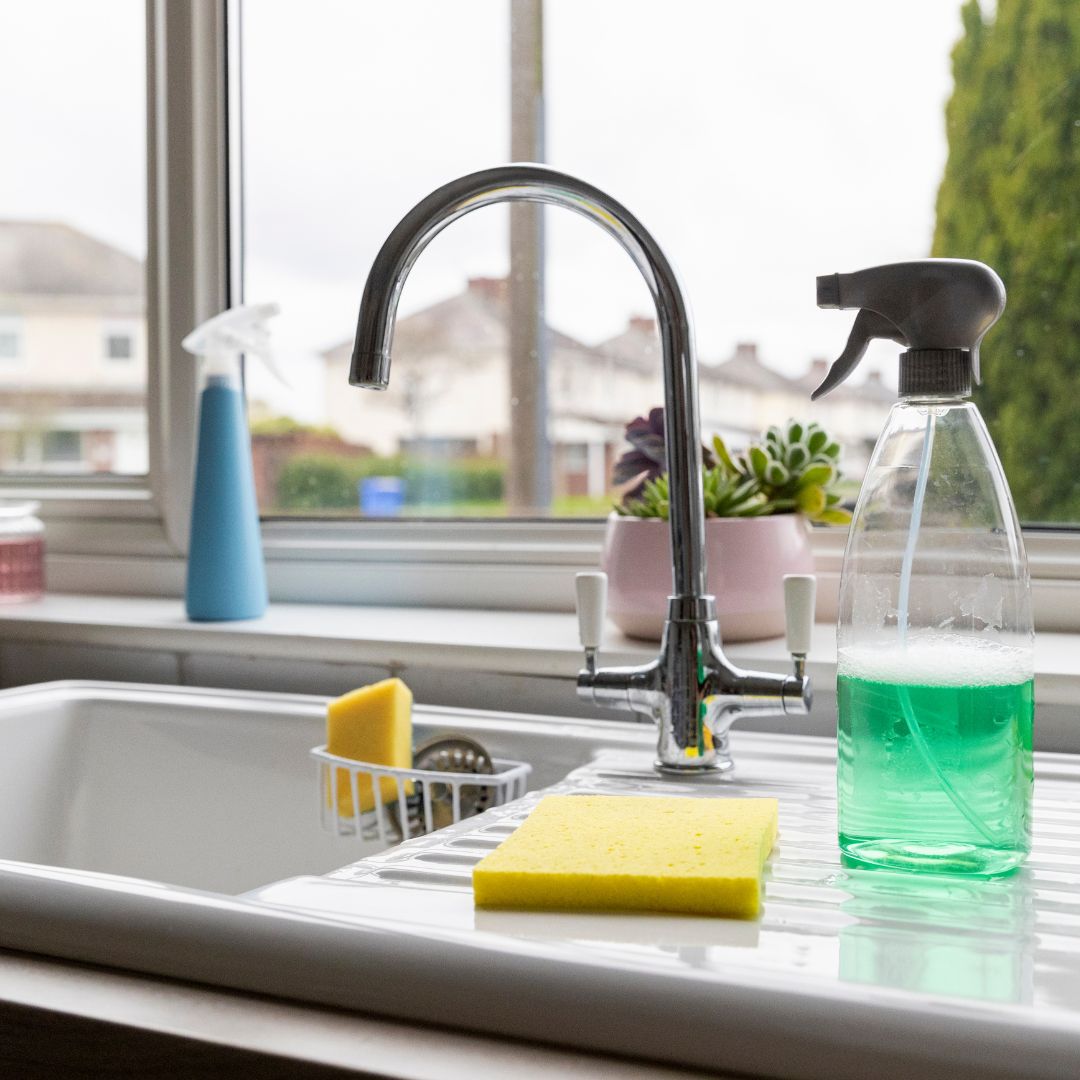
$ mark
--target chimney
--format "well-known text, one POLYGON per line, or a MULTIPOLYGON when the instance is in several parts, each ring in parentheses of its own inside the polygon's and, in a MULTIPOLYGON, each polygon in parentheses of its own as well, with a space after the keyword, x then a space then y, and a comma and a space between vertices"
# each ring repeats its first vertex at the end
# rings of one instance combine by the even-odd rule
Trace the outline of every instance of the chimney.
POLYGON ((505 277, 493 277, 479 276, 469 278, 467 283, 468 291, 477 295, 490 303, 497 304, 502 304, 506 302, 508 281, 505 277))
POLYGON ((882 372, 879 370, 872 369, 867 373, 866 380, 867 384, 874 385, 883 385, 882 372))
POLYGON ((736 344, 735 355, 735 359, 742 360, 754 363, 758 363, 758 357, 757 344, 753 342, 740 342, 736 344))
POLYGON ((830 364, 829 360, 822 358, 812 358, 809 374, 819 382, 824 379, 828 371, 830 364))
POLYGON ((631 315, 628 321, 628 330, 638 333, 646 334, 652 336, 656 331, 656 323, 654 318, 649 316, 631 315))

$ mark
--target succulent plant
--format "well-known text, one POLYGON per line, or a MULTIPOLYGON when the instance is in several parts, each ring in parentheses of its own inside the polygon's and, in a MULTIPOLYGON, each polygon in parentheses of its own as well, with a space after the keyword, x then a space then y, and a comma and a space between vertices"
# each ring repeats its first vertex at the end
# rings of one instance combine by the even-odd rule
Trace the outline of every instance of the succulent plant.
MULTIPOLYGON (((726 475, 721 468, 705 468, 703 475, 703 488, 706 516, 713 517, 753 516, 770 512, 756 482, 726 475)), ((669 515, 669 499, 668 476, 666 472, 652 479, 643 482, 641 496, 625 500, 615 509, 621 514, 640 517, 657 517, 667 519, 669 515)))
MULTIPOLYGON (((634 486, 624 493, 623 502, 643 498, 646 484, 665 474, 667 469, 666 454, 664 408, 655 406, 646 417, 638 417, 625 426, 625 437, 632 448, 624 453, 615 463, 613 471, 613 482, 615 486, 621 486, 635 480, 634 486)), ((703 463, 708 467, 712 466, 714 462, 710 448, 702 446, 703 463)), ((659 516, 652 514, 640 516, 659 516)))
POLYGON ((664 473, 666 469, 666 454, 663 407, 652 408, 647 417, 638 417, 626 425, 625 436, 632 448, 624 453, 615 463, 613 471, 613 482, 617 487, 635 480, 635 485, 624 494, 624 502, 644 497, 646 485, 664 473))
MULTIPOLYGON (((770 427, 759 441, 733 456, 719 435, 713 437, 711 450, 703 447, 703 495, 707 517, 744 517, 799 512, 811 520, 829 524, 847 524, 851 513, 841 507, 841 495, 832 489, 840 478, 838 464, 842 448, 819 424, 790 421, 787 425, 770 427)), ((615 484, 639 480, 615 508, 618 513, 631 516, 668 518, 669 508, 668 483, 663 445, 663 409, 653 409, 646 420, 640 417, 627 427, 627 436, 634 447, 615 464, 615 484)))
POLYGON ((832 489, 840 477, 839 465, 841 446, 816 422, 805 424, 792 420, 785 427, 773 426, 766 430, 762 439, 734 458, 718 435, 713 438, 713 449, 719 465, 730 476, 746 481, 756 480, 766 508, 757 512, 764 513, 800 512, 809 519, 827 524, 848 524, 852 514, 840 506, 842 496, 832 489))

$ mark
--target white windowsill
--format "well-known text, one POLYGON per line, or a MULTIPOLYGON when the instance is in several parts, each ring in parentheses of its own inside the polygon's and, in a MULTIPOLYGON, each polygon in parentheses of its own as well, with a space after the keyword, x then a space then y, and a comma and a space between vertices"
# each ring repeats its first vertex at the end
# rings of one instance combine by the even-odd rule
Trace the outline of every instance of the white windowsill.
MULTIPOLYGON (((51 594, 39 601, 0 607, 0 641, 46 643, 179 652, 211 652, 215 655, 362 664, 391 668, 421 667, 486 674, 572 678, 582 664, 575 616, 563 613, 274 603, 262 619, 220 623, 188 622, 179 599, 69 594, 51 594)), ((1036 639, 1037 700, 1043 705, 1080 705, 1080 634, 1041 632, 1036 639)), ((782 638, 727 644, 724 651, 737 664, 784 671, 790 662, 782 638)), ((824 690, 835 677, 835 638, 833 624, 816 624, 809 672, 824 690)), ((656 646, 629 640, 609 625, 601 662, 608 664, 636 663, 655 655, 656 646)))
MULTIPOLYGON (((573 614, 466 609, 273 603, 264 618, 231 622, 199 623, 186 620, 182 601, 166 598, 64 594, 51 594, 39 601, 0 608, 0 640, 45 642, 173 651, 210 651, 222 655, 354 663, 388 667, 420 666, 485 673, 558 677, 574 675, 582 663, 573 614)), ((612 630, 604 662, 634 664, 652 653, 644 643, 632 643, 612 630)))

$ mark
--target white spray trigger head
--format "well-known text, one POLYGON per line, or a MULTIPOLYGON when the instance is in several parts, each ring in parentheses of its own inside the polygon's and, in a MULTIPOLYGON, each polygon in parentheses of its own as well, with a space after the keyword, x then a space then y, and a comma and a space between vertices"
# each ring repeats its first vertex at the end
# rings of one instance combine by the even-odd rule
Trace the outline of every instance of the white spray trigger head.
POLYGON ((182 340, 182 346, 186 351, 206 359, 212 368, 216 365, 225 365, 238 360, 241 355, 257 356, 277 379, 287 386, 287 381, 274 363, 267 321, 280 313, 280 306, 276 303, 237 305, 214 316, 197 327, 182 340))

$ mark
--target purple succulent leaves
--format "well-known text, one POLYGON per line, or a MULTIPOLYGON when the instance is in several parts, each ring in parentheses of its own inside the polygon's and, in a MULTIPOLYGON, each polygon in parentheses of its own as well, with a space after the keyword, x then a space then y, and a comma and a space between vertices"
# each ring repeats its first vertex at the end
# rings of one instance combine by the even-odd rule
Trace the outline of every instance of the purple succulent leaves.
POLYGON ((656 407, 649 411, 648 417, 638 417, 626 425, 625 436, 632 448, 624 453, 615 463, 613 471, 613 482, 617 487, 636 480, 634 487, 623 494, 624 501, 641 495, 646 482, 666 472, 666 457, 664 411, 662 407, 656 407))
MULTIPOLYGON (((636 480, 634 486, 623 494, 623 504, 641 497, 646 483, 662 475, 667 471, 665 434, 665 420, 663 407, 653 407, 647 417, 638 417, 626 425, 625 438, 633 448, 625 452, 614 464, 612 480, 614 486, 618 487, 636 480)), ((708 446, 702 446, 702 459, 704 467, 713 467, 716 462, 708 446)))

